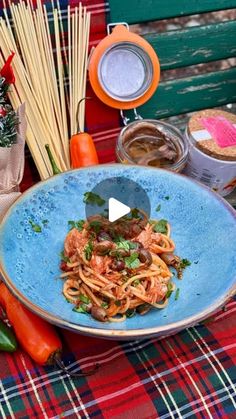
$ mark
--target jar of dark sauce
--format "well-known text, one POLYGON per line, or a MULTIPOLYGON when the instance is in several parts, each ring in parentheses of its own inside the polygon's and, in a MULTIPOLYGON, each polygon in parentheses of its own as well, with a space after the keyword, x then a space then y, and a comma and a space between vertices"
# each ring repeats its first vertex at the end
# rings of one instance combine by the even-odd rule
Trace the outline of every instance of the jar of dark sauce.
POLYGON ((157 120, 145 119, 130 123, 122 129, 118 138, 116 148, 116 154, 118 162, 128 164, 135 164, 163 168, 180 173, 186 165, 188 153, 188 144, 186 140, 179 130, 171 125, 157 120))

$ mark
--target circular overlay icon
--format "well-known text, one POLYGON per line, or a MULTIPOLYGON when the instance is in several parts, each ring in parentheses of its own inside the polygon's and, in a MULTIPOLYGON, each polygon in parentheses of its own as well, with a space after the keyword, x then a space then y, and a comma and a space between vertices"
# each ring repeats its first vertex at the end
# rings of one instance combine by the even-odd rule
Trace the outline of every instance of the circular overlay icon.
POLYGON ((145 227, 149 219, 151 207, 149 199, 147 194, 140 184, 124 177, 112 177, 106 179, 99 183, 90 191, 85 194, 86 210, 86 217, 89 222, 99 222, 104 224, 104 229, 107 230, 114 235, 119 235, 127 239, 135 238, 145 227))

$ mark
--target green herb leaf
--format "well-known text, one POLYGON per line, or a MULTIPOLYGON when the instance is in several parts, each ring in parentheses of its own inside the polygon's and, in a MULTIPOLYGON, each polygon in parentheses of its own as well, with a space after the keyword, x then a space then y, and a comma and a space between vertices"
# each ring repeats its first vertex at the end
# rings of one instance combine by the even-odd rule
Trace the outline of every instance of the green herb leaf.
POLYGON ((101 307, 104 307, 102 308, 107 309, 109 306, 107 302, 103 302, 101 305, 101 307))
POLYGON ((94 230, 94 231, 96 234, 100 232, 101 228, 101 224, 102 225, 100 221, 93 220, 95 221, 91 221, 89 224, 89 227, 94 230))
POLYGON ((30 219, 29 222, 31 225, 33 231, 37 233, 41 233, 42 231, 42 229, 40 225, 33 223, 32 219, 31 221, 30 219))
POLYGON ((167 232, 167 220, 162 219, 160 220, 156 223, 154 227, 154 231, 159 233, 166 234, 167 232))
POLYGON ((92 256, 93 246, 93 244, 90 240, 84 248, 85 258, 88 260, 90 260, 92 256))
POLYGON ((121 306, 121 301, 119 300, 115 300, 115 305, 119 307, 121 306))
POLYGON ((70 226, 70 230, 74 228, 75 228, 79 231, 82 231, 84 224, 84 220, 73 221, 69 220, 71 221, 68 221, 68 225, 70 226))
POLYGON ((178 300, 179 296, 180 290, 178 287, 175 294, 175 300, 178 300))
POLYGON ((126 240, 122 237, 120 236, 116 238, 114 240, 116 244, 118 249, 123 249, 128 251, 132 249, 136 249, 138 245, 137 244, 132 242, 128 240, 126 240))
POLYGON ((161 210, 161 204, 160 204, 157 206, 155 211, 158 212, 161 210))
POLYGON ((45 220, 42 221, 43 226, 44 225, 47 225, 49 221, 45 219, 45 220))
POLYGON ((133 208, 132 210, 131 208, 131 217, 136 219, 140 218, 140 213, 138 209, 137 208, 133 208))
POLYGON ((133 317, 136 313, 135 309, 128 309, 125 314, 127 318, 129 318, 133 317))
POLYGON ((89 304, 91 300, 85 295, 84 294, 80 294, 79 297, 80 301, 86 304, 89 304))
POLYGON ((104 205, 106 201, 100 197, 100 196, 92 192, 86 192, 85 194, 84 192, 84 197, 83 201, 84 203, 93 205, 102 206, 104 205))
POLYGON ((125 240, 121 241, 117 243, 116 243, 118 248, 121 249, 127 250, 128 251, 130 250, 130 246, 129 241, 125 240))
POLYGON ((173 291, 172 285, 173 284, 169 282, 167 285, 167 293, 165 297, 168 298, 170 297, 173 291))
POLYGON ((61 250, 60 255, 61 260, 62 260, 67 263, 67 262, 71 262, 70 261, 69 257, 65 256, 64 251, 62 251, 61 250))
POLYGON ((128 257, 125 257, 125 263, 126 267, 127 267, 131 269, 135 269, 135 268, 139 267, 140 263, 139 259, 138 258, 138 253, 135 252, 133 253, 128 257))
POLYGON ((135 243, 130 241, 129 244, 129 249, 131 250, 139 248, 138 247, 138 243, 135 243))
POLYGON ((184 258, 180 260, 179 264, 179 268, 181 269, 185 269, 186 267, 191 265, 191 263, 188 259, 184 258))
POLYGON ((135 286, 135 287, 139 285, 140 283, 140 282, 137 278, 136 280, 132 282, 133 286, 135 286))
POLYGON ((79 313, 88 314, 87 309, 87 308, 86 304, 81 304, 77 306, 72 309, 72 311, 79 313))

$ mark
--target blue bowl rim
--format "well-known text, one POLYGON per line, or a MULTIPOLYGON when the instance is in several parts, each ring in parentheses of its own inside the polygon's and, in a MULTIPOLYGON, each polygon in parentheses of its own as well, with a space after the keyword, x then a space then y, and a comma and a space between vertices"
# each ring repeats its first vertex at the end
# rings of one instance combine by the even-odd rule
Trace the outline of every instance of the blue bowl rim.
MULTIPOLYGON (((172 334, 196 324, 213 314, 224 305, 231 298, 236 294, 236 276, 234 283, 230 289, 221 296, 207 308, 196 315, 187 317, 177 322, 173 322, 166 325, 152 327, 152 328, 126 330, 106 329, 84 326, 61 319, 34 304, 27 298, 15 287, 10 278, 5 271, 2 261, 0 259, 0 272, 6 284, 15 297, 19 299, 27 308, 47 321, 59 327, 65 328, 75 332, 90 336, 111 339, 134 339, 155 336, 166 336, 172 334)), ((230 212, 231 212, 236 221, 236 210, 222 197, 201 183, 180 173, 172 172, 165 169, 134 165, 112 163, 114 164, 101 164, 84 168, 74 169, 55 175, 32 186, 25 191, 21 195, 8 210, 3 217, 0 224, 1 230, 16 205, 27 195, 33 190, 40 188, 42 184, 49 182, 56 176, 62 176, 66 173, 73 173, 81 171, 98 170, 102 168, 108 169, 111 168, 133 168, 144 171, 161 171, 176 176, 183 177, 186 181, 198 185, 199 189, 204 189, 211 195, 213 199, 217 200, 230 212)))

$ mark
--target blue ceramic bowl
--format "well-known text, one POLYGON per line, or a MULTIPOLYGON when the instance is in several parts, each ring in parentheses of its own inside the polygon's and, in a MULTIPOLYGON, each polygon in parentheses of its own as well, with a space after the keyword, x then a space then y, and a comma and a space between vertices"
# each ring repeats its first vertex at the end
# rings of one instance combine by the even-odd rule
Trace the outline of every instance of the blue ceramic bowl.
POLYGON ((127 339, 151 336, 164 337, 196 323, 210 315, 226 302, 235 292, 236 268, 236 213, 224 200, 207 188, 183 176, 167 171, 136 166, 116 165, 100 166, 67 172, 53 177, 29 189, 9 210, 2 223, 0 233, 0 250, 1 272, 7 285, 18 298, 33 311, 54 324, 85 334, 115 339, 127 339), (185 270, 183 280, 174 280, 180 291, 178 300, 172 293, 169 304, 163 311, 154 309, 143 316, 137 315, 121 323, 101 323, 87 315, 76 313, 62 295, 62 281, 58 279, 60 259, 59 254, 63 247, 63 242, 68 230, 68 220, 76 220, 85 217, 83 194, 104 179, 117 176, 128 178, 137 182, 147 191, 151 204, 151 217, 168 219, 172 228, 172 237, 176 244, 176 254, 191 261, 191 265, 185 270), (41 233, 34 232, 29 220, 43 227, 41 233), (157 214, 155 208, 161 203, 161 209, 157 214))

